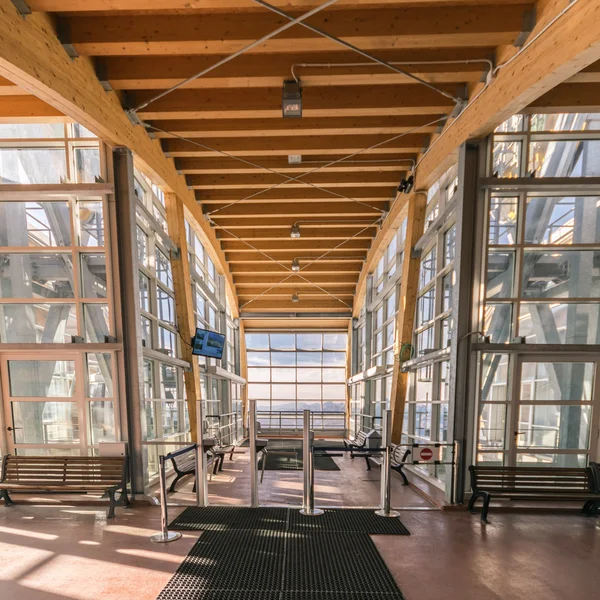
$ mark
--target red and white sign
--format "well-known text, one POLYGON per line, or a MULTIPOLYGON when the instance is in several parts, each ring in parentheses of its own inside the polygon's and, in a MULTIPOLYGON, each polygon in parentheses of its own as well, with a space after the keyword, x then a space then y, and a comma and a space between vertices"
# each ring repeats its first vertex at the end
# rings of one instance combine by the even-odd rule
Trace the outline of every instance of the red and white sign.
POLYGON ((431 462, 439 459, 439 454, 440 448, 431 447, 423 446, 412 447, 412 453, 413 461, 418 462, 431 462))

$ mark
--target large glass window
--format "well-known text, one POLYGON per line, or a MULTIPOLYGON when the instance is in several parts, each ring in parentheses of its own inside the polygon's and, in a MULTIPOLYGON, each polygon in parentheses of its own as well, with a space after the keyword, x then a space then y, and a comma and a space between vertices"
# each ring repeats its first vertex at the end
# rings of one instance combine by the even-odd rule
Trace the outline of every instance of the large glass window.
MULTIPOLYGON (((486 274, 486 299, 484 329, 493 342, 506 342, 516 336, 525 337, 528 343, 547 344, 600 344, 600 196, 580 193, 528 191, 506 192, 498 189, 488 192, 488 224, 486 274)), ((581 177, 600 174, 600 161, 594 145, 600 121, 600 115, 583 114, 534 115, 523 117, 520 129, 514 132, 501 131, 495 134, 495 144, 501 139, 520 138, 523 147, 528 148, 527 157, 517 163, 516 177, 581 177)))
POLYGON ((347 334, 340 332, 323 333, 319 332, 303 333, 247 333, 246 338, 248 369, 248 398, 257 400, 257 409, 263 429, 276 428, 291 429, 301 427, 301 411, 308 408, 315 413, 315 429, 339 430, 344 428, 346 404, 346 354, 347 334))

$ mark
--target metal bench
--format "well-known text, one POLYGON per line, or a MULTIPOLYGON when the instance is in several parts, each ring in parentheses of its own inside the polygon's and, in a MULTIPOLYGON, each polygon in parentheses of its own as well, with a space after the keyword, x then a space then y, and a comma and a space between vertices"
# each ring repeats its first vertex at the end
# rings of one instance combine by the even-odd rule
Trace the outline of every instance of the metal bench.
POLYGON ((34 456, 5 455, 2 460, 0 475, 0 497, 4 498, 6 507, 15 503, 10 499, 9 492, 33 491, 73 493, 86 492, 100 492, 109 498, 109 507, 106 518, 113 518, 115 514, 115 505, 122 504, 128 508, 129 502, 127 493, 128 473, 126 457, 34 456), (118 502, 114 496, 120 489, 121 493, 118 502))
POLYGON ((483 498, 481 520, 486 523, 490 501, 494 497, 507 497, 512 499, 535 500, 579 500, 584 501, 582 512, 589 516, 598 515, 600 511, 600 478, 596 467, 580 468, 530 467, 475 466, 471 465, 469 469, 471 478, 472 495, 467 509, 472 513, 477 499, 483 498))
POLYGON ((370 454, 365 452, 367 450, 368 434, 361 430, 356 436, 354 440, 351 440, 346 438, 343 440, 345 448, 350 451, 350 458, 353 459, 357 456, 365 457, 368 472, 371 470, 370 458, 370 454))
MULTIPOLYGON (((177 483, 184 477, 190 475, 195 475, 195 466, 196 446, 194 445, 182 450, 167 456, 171 462, 176 475, 170 485, 168 492, 171 493, 175 492, 177 483)), ((213 454, 212 449, 207 451, 207 470, 209 474, 209 480, 212 480, 212 475, 216 473, 219 467, 220 462, 223 457, 217 454, 213 454)), ((194 483, 193 491, 196 492, 196 481, 194 483)))
MULTIPOLYGON (((411 450, 401 445, 392 445, 391 465, 391 469, 397 472, 401 477, 403 481, 403 485, 410 485, 406 475, 403 470, 406 463, 406 460, 411 453, 411 450)), ((368 459, 379 466, 383 464, 382 458, 377 456, 369 456, 368 459)))

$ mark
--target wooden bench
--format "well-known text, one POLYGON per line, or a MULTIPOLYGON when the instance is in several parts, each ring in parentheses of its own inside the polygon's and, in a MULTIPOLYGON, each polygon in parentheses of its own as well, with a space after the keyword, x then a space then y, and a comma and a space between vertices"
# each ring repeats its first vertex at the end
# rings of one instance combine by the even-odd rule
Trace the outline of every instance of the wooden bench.
POLYGON ((507 497, 512 499, 535 500, 565 500, 584 501, 582 512, 589 516, 597 515, 600 510, 600 481, 597 470, 592 467, 580 468, 531 467, 475 466, 471 465, 469 469, 471 477, 472 496, 467 509, 473 513, 476 500, 482 497, 483 503, 481 518, 486 523, 491 497, 507 497))
POLYGON ((2 460, 0 475, 0 497, 4 498, 6 507, 15 503, 10 499, 9 492, 33 491, 73 493, 78 492, 100 492, 108 497, 110 501, 107 518, 115 517, 115 506, 119 503, 129 507, 127 491, 128 473, 126 457, 37 456, 27 456, 5 455, 2 460), (115 494, 120 490, 120 499, 116 501, 115 494))
MULTIPOLYGON (((196 451, 196 446, 194 445, 168 456, 171 462, 176 475, 169 487, 169 493, 175 492, 177 483, 184 477, 190 475, 195 475, 196 451)), ((212 475, 217 473, 219 464, 223 457, 217 454, 213 454, 212 449, 207 452, 207 470, 209 474, 209 479, 212 480, 212 475)), ((194 482, 193 492, 196 492, 196 482, 194 482)))

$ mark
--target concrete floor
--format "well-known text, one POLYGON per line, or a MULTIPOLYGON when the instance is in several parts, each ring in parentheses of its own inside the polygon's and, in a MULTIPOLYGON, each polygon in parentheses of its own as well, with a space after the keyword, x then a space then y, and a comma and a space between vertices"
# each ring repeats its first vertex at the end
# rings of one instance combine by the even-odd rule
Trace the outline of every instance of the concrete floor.
MULTIPOLYGON (((600 586, 600 520, 570 514, 490 513, 491 523, 483 526, 478 518, 463 511, 431 511, 413 510, 428 504, 417 493, 394 481, 393 505, 413 507, 402 512, 402 519, 411 531, 412 536, 374 536, 374 540, 407 600, 584 600, 598 597, 600 586)), ((130 509, 117 508, 117 518, 107 524, 104 505, 90 506, 46 496, 24 498, 15 494, 17 505, 7 508, 0 505, 0 599, 5 600, 105 600, 119 599, 154 600, 197 539, 198 534, 191 533, 170 544, 153 544, 148 537, 160 528, 160 508, 138 502, 130 509)), ((370 505, 376 500, 379 483, 377 471, 369 475, 364 471, 364 461, 344 459, 341 472, 317 472, 317 503, 323 505, 370 505)), ((212 499, 229 504, 246 504, 247 457, 236 455, 232 464, 226 461, 224 470, 210 486, 212 499)), ((260 500, 265 503, 299 504, 301 473, 272 471, 266 473, 260 500)), ((171 503, 192 504, 193 496, 187 483, 181 492, 171 497, 171 503)), ((170 509, 170 519, 184 508, 170 509)))

